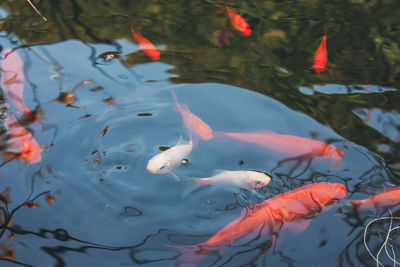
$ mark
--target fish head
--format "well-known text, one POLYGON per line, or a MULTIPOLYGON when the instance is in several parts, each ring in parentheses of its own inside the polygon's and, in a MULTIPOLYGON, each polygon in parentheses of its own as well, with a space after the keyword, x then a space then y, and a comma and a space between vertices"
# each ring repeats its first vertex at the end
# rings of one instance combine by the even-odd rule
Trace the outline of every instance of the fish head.
POLYGON ((174 167, 170 160, 169 161, 167 157, 165 157, 165 155, 163 152, 156 155, 150 159, 146 167, 149 172, 155 174, 164 174, 170 172, 173 168, 174 167))
POLYGON ((320 204, 321 207, 326 206, 334 203, 344 198, 347 192, 346 186, 345 186, 341 184, 335 183, 321 182, 323 183, 319 183, 313 184, 313 186, 312 195, 314 200, 320 204))
POLYGON ((249 185, 253 188, 261 188, 266 186, 270 183, 271 179, 272 178, 268 175, 262 172, 256 171, 249 171, 247 176, 249 185))
POLYGON ((240 26, 238 27, 240 27, 240 31, 243 36, 250 36, 251 34, 251 28, 245 21, 243 22, 242 22, 240 26))

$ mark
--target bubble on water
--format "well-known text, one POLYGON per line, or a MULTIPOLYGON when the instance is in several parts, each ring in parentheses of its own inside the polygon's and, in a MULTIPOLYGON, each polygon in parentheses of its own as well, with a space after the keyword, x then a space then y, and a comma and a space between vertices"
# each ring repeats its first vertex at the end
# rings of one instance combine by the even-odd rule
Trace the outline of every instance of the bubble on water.
POLYGON ((118 52, 108 51, 110 52, 105 52, 99 55, 96 60, 96 64, 103 65, 108 65, 112 64, 115 60, 116 59, 120 58, 120 54, 118 52))

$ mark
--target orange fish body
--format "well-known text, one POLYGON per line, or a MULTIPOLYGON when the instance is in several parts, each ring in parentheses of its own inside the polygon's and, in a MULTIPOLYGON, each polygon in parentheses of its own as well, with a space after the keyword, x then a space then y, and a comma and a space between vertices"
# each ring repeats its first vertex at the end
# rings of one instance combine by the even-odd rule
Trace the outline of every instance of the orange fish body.
POLYGON ((358 209, 356 210, 377 209, 383 209, 383 208, 399 206, 398 208, 400 208, 400 187, 396 187, 396 188, 377 194, 369 198, 361 200, 355 200, 351 201, 353 205, 358 209))
POLYGON ((180 253, 179 264, 189 263, 190 264, 197 264, 210 252, 216 250, 220 251, 224 249, 234 242, 245 237, 248 238, 276 233, 283 228, 294 228, 293 230, 300 232, 306 229, 310 221, 310 219, 326 209, 337 200, 342 199, 347 193, 346 187, 340 184, 321 182, 307 185, 273 197, 268 199, 262 203, 248 206, 242 212, 241 216, 220 230, 208 240, 202 243, 192 246, 176 248, 180 253))
POLYGON ((142 36, 142 34, 135 32, 133 25, 132 24, 131 31, 133 36, 138 42, 141 50, 153 60, 159 60, 160 56, 160 52, 159 51, 152 43, 142 36))
POLYGON ((313 66, 315 73, 320 73, 325 68, 327 60, 327 50, 326 45, 327 35, 325 34, 318 48, 315 53, 314 58, 314 64, 313 66))
POLYGON ((11 147, 13 147, 13 152, 18 156, 12 156, 15 158, 24 158, 25 161, 30 164, 34 164, 41 161, 41 148, 38 144, 34 138, 26 129, 19 125, 16 119, 12 116, 8 115, 5 121, 6 125, 8 129, 8 133, 10 136, 9 142, 11 147))
POLYGON ((225 7, 231 23, 233 27, 237 30, 244 36, 250 36, 251 34, 251 28, 247 22, 238 14, 237 15, 236 11, 227 7, 225 7))
POLYGON ((3 88, 13 103, 15 107, 18 114, 27 114, 31 112, 26 106, 23 97, 23 90, 25 81, 24 72, 24 67, 22 59, 16 51, 9 49, 4 51, 0 66, 1 74, 1 84, 3 88))
POLYGON ((325 143, 320 141, 306 138, 288 135, 278 134, 272 131, 264 130, 264 131, 244 133, 223 133, 221 134, 231 138, 259 145, 265 148, 275 151, 296 156, 300 155, 309 154, 316 157, 325 157, 332 158, 340 161, 343 157, 343 152, 336 148, 334 145, 325 143))
POLYGON ((207 140, 211 139, 213 135, 212 133, 212 129, 202 120, 197 116, 192 113, 191 112, 187 105, 180 105, 178 102, 175 92, 172 92, 172 95, 176 104, 177 109, 181 115, 184 124, 187 129, 193 134, 198 135, 201 139, 206 140, 207 140))

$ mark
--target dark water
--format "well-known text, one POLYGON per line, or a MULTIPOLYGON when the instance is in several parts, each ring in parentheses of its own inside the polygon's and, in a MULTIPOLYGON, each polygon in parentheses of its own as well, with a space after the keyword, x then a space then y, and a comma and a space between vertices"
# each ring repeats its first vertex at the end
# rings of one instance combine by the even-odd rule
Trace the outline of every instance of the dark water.
MULTIPOLYGON (((363 240, 364 230, 368 229, 368 247, 373 255, 378 255, 391 220, 381 220, 367 227, 368 221, 390 215, 389 210, 372 210, 362 214, 346 210, 349 200, 365 198, 400 184, 400 114, 398 89, 400 81, 400 28, 397 15, 400 11, 398 1, 245 1, 228 3, 251 25, 251 37, 243 37, 231 26, 222 1, 35 1, 36 6, 49 21, 44 22, 25 1, 5 1, 0 4, 0 47, 15 49, 24 61, 24 100, 28 108, 42 110, 43 118, 36 122, 25 125, 39 144, 47 147, 38 164, 28 164, 22 159, 2 158, 4 164, 0 168, 0 192, 7 201, 1 199, 0 266, 174 266, 179 254, 172 248, 202 243, 239 216, 244 207, 313 182, 334 182, 346 185, 348 193, 337 205, 312 219, 310 225, 301 233, 285 232, 275 247, 271 247, 271 236, 262 236, 244 244, 233 245, 221 253, 210 253, 199 265, 208 266, 376 266, 376 261, 368 252, 363 240), (185 104, 216 132, 250 132, 265 130, 317 140, 332 144, 345 153, 339 169, 332 169, 327 159, 320 157, 295 165, 283 154, 228 138, 201 139, 188 158, 189 162, 173 169, 180 179, 170 174, 151 174, 145 169, 149 159, 161 152, 160 147, 172 147, 182 138, 189 141, 190 135, 177 111, 172 95, 174 90, 181 104, 185 104), (189 192, 192 177, 212 176, 216 170, 259 170, 272 176, 269 186, 255 190, 230 184, 203 187, 189 192), (154 61, 142 52, 131 34, 131 23, 161 51, 160 60, 154 61), (326 27, 328 60, 325 70, 317 75, 312 69, 313 57, 326 27), (215 43, 214 31, 226 30, 229 42, 215 43), (75 102, 51 102, 73 92, 75 102)), ((400 256, 398 232, 392 230, 389 242, 380 254, 380 262, 386 266, 396 265, 396 251, 400 256)), ((18 114, 7 97, 1 106, 3 114, 18 114)), ((2 151, 7 152, 7 140, 2 138, 2 151)), ((392 220, 392 229, 400 225, 399 218, 392 220)))

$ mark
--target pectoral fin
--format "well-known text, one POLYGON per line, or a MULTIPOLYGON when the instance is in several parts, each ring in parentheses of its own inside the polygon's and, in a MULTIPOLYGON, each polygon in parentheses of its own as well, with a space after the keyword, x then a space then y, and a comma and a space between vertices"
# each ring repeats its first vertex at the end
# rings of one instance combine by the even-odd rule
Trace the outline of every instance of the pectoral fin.
POLYGON ((301 220, 297 220, 290 222, 285 222, 284 227, 285 229, 289 229, 292 232, 297 234, 303 232, 310 224, 311 220, 309 219, 299 219, 301 220))

